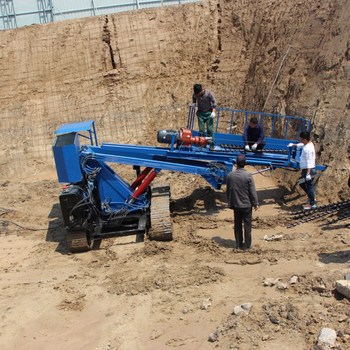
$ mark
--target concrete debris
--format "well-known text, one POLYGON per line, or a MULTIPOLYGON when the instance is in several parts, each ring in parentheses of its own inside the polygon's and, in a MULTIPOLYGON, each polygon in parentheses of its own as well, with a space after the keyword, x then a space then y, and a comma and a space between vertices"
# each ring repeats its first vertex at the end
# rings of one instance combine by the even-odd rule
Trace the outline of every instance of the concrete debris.
POLYGON ((276 288, 279 290, 287 290, 289 288, 288 284, 281 281, 278 281, 276 285, 276 288))
POLYGON ((213 342, 219 341, 218 340, 219 336, 219 332, 217 330, 213 332, 209 335, 208 340, 208 341, 213 342))
POLYGON ((326 290, 326 286, 323 284, 318 284, 320 285, 316 285, 312 287, 312 290, 317 291, 319 293, 324 293, 326 290))
POLYGON ((339 280, 337 281, 336 282, 336 290, 340 293, 346 297, 350 299, 350 280, 339 280))
POLYGON ((211 305, 211 299, 209 298, 204 300, 203 300, 200 306, 200 309, 203 310, 207 310, 211 305))
POLYGON ((283 239, 283 235, 281 234, 277 235, 273 235, 271 236, 265 235, 263 238, 263 240, 268 241, 281 241, 283 239))
POLYGON ((327 345, 331 347, 334 346, 336 339, 337 335, 335 330, 328 328, 322 328, 318 337, 318 344, 322 345, 323 344, 327 345))
POLYGON ((235 306, 232 313, 233 314, 235 315, 244 314, 248 315, 253 305, 252 303, 248 302, 249 303, 244 303, 240 305, 235 306))
POLYGON ((248 312, 249 313, 253 305, 251 302, 249 302, 241 304, 242 309, 248 312))
POLYGON ((295 275, 293 276, 292 276, 289 282, 291 285, 295 284, 299 281, 299 277, 295 275))
POLYGON ((263 285, 266 286, 273 286, 281 279, 277 278, 279 279, 271 278, 265 278, 263 282, 263 285))
POLYGON ((271 323, 275 324, 279 324, 280 322, 275 315, 271 314, 268 316, 271 323))

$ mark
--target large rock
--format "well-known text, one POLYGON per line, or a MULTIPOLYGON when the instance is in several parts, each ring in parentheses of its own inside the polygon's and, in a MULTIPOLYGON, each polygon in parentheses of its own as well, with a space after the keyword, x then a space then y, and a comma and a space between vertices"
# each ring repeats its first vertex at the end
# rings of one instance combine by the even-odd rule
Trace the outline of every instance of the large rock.
POLYGON ((333 346, 335 344, 336 336, 336 331, 332 329, 328 328, 322 328, 319 335, 318 340, 318 344, 325 344, 329 346, 333 346))
POLYGON ((343 295, 350 299, 350 280, 340 280, 336 281, 336 290, 343 295))

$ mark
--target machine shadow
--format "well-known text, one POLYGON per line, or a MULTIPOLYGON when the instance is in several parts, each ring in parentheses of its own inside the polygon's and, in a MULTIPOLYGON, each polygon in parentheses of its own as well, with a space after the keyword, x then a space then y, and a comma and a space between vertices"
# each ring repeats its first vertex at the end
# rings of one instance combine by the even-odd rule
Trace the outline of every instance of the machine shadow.
POLYGON ((271 203, 272 201, 280 205, 283 205, 284 201, 284 197, 289 194, 289 192, 285 186, 283 186, 279 185, 278 187, 268 188, 257 190, 257 192, 259 200, 259 204, 262 205, 271 203))
POLYGON ((325 264, 335 263, 342 264, 346 263, 350 263, 350 250, 346 250, 344 251, 338 251, 330 253, 322 253, 318 254, 319 258, 320 261, 325 264))
MULTIPOLYGON (((225 239, 220 236, 214 236, 213 238, 212 236, 212 241, 216 242, 219 245, 225 248, 236 248, 236 241, 233 239, 225 239)), ((234 235, 233 229, 232 231, 232 235, 234 235)))
POLYGON ((287 205, 288 202, 293 202, 303 197, 303 195, 292 190, 288 190, 288 188, 282 185, 277 186, 272 188, 268 188, 257 190, 258 197, 260 206, 268 205, 274 203, 279 206, 280 209, 287 212, 291 212, 295 211, 300 210, 300 205, 295 204, 291 205, 287 205), (286 198, 288 195, 288 201, 286 198), (294 198, 290 198, 291 195, 294 198))
MULTIPOLYGON (((228 208, 226 193, 225 191, 219 192, 208 186, 209 187, 195 189, 191 194, 185 197, 171 200, 170 207, 172 215, 179 216, 184 216, 194 214, 194 213, 206 215, 212 215, 213 213, 217 213, 221 210, 228 208)), ((282 209, 289 211, 293 210, 293 206, 291 207, 284 204, 284 197, 291 194, 292 192, 287 190, 287 187, 282 186, 272 188, 257 190, 260 205, 264 205, 271 204, 272 201, 281 206, 282 209)))
POLYGON ((45 240, 48 242, 57 242, 58 246, 56 247, 55 251, 63 254, 69 254, 66 244, 66 235, 64 227, 59 203, 55 203, 52 207, 48 215, 49 221, 45 240))
POLYGON ((350 227, 350 223, 346 223, 348 224, 341 224, 333 225, 335 224, 325 226, 320 229, 323 231, 330 231, 344 229, 348 229, 350 227))
POLYGON ((180 216, 184 216, 196 213, 198 214, 209 215, 219 212, 219 210, 227 208, 226 193, 216 191, 210 187, 206 187, 204 188, 198 188, 194 190, 191 194, 185 197, 173 200, 171 200, 170 205, 170 210, 173 215, 180 216))
POLYGON ((280 209, 287 212, 291 212, 298 211, 302 208, 300 204, 293 204, 296 203, 300 203, 300 200, 305 198, 306 194, 301 193, 297 189, 297 185, 295 185, 290 189, 288 189, 284 186, 279 186, 279 191, 276 195, 276 202, 280 205, 280 209))

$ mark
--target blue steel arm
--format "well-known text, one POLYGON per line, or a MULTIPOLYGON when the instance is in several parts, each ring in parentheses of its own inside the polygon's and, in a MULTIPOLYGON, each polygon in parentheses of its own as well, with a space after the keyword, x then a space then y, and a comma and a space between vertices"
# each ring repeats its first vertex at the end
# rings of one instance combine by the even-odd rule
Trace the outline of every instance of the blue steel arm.
MULTIPOLYGON (((85 122, 65 125, 56 131, 58 138, 66 133, 80 135, 79 131, 90 131, 90 146, 84 144, 79 151, 79 143, 76 136, 69 138, 58 147, 57 143, 53 146, 59 182, 79 182, 83 175, 77 164, 79 157, 86 157, 93 158, 101 163, 112 162, 137 166, 151 167, 160 170, 170 170, 199 175, 206 179, 210 185, 217 189, 226 181, 226 177, 236 160, 237 155, 243 153, 241 150, 223 151, 212 152, 205 148, 195 146, 189 147, 176 147, 173 140, 170 148, 134 145, 104 143, 98 147, 94 121, 85 122), (74 146, 70 140, 74 138, 74 146)), ((246 152, 247 162, 250 165, 267 166, 271 168, 300 169, 298 156, 292 159, 292 153, 290 149, 288 154, 280 154, 264 152, 246 152)), ((231 144, 243 144, 242 137, 238 135, 216 133, 216 141, 231 144)), ((271 143, 284 149, 289 141, 285 140, 272 139, 271 143)), ((327 167, 317 165, 316 169, 324 171, 327 167)))
MULTIPOLYGON (((193 174, 202 176, 210 185, 219 190, 222 184, 226 181, 226 177, 229 171, 228 167, 224 162, 220 163, 216 161, 208 159, 195 157, 188 157, 189 152, 176 152, 166 148, 160 148, 148 146, 127 145, 109 144, 103 144, 99 147, 85 147, 81 152, 82 157, 88 157, 104 163, 107 162, 140 166, 163 170, 167 170, 193 174)), ((232 161, 228 163, 232 166, 232 161)))

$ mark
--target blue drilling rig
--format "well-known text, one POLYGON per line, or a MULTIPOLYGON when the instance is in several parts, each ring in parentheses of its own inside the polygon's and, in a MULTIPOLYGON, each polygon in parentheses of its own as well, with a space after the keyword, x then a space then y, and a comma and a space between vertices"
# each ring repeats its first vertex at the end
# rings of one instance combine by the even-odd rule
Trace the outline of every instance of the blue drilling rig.
MULTIPOLYGON (((286 146, 291 142, 296 142, 300 132, 311 128, 310 122, 304 118, 219 108, 214 134, 216 147, 213 151, 209 146, 210 140, 193 129, 194 124, 195 108, 189 107, 187 127, 179 130, 159 130, 156 138, 163 146, 147 146, 126 144, 104 143, 99 145, 94 120, 62 125, 56 130, 53 151, 59 183, 65 184, 59 197, 62 215, 67 234, 68 249, 72 252, 86 251, 92 248, 94 242, 107 237, 116 236, 136 235, 137 240, 142 241, 145 234, 151 239, 167 241, 172 239, 172 226, 169 207, 170 199, 170 188, 168 184, 155 184, 151 183, 160 171, 167 170, 198 175, 203 177, 212 187, 218 190, 225 183, 227 175, 234 165, 238 154, 245 153, 248 165, 263 167, 259 172, 280 168, 294 171, 299 169, 300 151, 286 146), (263 151, 255 152, 245 152, 243 140, 238 128, 243 129, 252 115, 256 116, 267 131, 265 139, 266 144, 263 151), (135 171, 135 180, 129 183, 113 170, 109 163, 114 163, 132 166, 135 171)), ((327 167, 323 165, 316 165, 316 170, 321 174, 327 167)))

